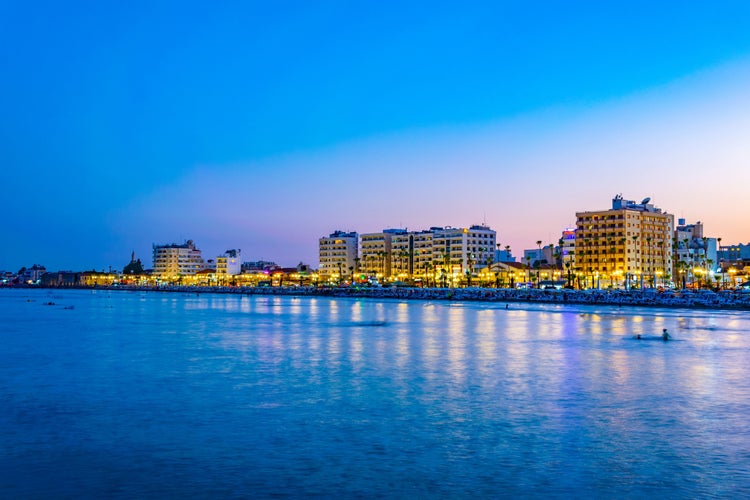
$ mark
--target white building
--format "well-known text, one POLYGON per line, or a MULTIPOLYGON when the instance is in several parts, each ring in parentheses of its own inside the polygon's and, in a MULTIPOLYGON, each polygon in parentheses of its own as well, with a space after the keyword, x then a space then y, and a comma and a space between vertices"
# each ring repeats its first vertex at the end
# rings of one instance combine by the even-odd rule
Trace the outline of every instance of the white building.
POLYGON ((223 276, 231 276, 241 274, 242 270, 241 253, 241 249, 232 249, 227 251, 222 255, 218 256, 216 259, 216 273, 220 278, 223 276))
POLYGON ((433 233, 432 244, 432 253, 433 261, 456 274, 468 271, 474 272, 478 269, 488 266, 494 259, 496 243, 496 232, 485 225, 473 225, 468 228, 430 228, 433 233))
POLYGON ((323 237, 319 239, 319 272, 323 279, 327 279, 336 278, 343 281, 347 276, 351 277, 357 263, 358 255, 358 234, 354 232, 335 231, 327 237, 323 237))
POLYGON ((685 219, 680 218, 674 232, 674 271, 673 275, 678 283, 684 284, 698 280, 706 280, 713 281, 714 271, 719 267, 718 246, 716 238, 705 237, 703 224, 699 221, 693 224, 686 224, 685 219))
POLYGON ((200 250, 195 247, 193 240, 188 240, 183 244, 153 245, 153 275, 164 278, 172 277, 176 278, 182 275, 194 275, 205 266, 200 250))

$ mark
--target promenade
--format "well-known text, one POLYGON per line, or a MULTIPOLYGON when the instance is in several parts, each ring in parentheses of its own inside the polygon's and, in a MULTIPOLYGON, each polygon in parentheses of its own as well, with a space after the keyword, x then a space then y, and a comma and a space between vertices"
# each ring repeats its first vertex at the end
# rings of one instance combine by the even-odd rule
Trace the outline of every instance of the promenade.
POLYGON ((653 289, 639 290, 554 290, 487 288, 419 288, 397 287, 199 287, 174 286, 150 288, 117 286, 109 289, 134 290, 149 290, 169 292, 202 293, 232 293, 254 295, 317 296, 388 299, 464 301, 511 302, 561 303, 575 304, 680 308, 731 309, 750 310, 750 293, 746 292, 728 290, 717 292, 706 290, 669 290, 660 292, 653 289))

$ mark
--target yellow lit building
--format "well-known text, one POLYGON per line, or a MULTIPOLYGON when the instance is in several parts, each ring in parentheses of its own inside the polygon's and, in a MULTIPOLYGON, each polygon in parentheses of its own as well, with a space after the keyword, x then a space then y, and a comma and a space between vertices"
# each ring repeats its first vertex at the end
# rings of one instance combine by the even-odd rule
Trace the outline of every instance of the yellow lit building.
POLYGON ((200 251, 195 246, 193 240, 188 240, 183 244, 153 245, 153 262, 154 268, 153 272, 154 276, 165 279, 177 279, 183 276, 190 275, 194 275, 203 268, 205 264, 200 251))
POLYGON ((392 266, 393 262, 397 257, 393 251, 393 240, 401 235, 407 234, 405 229, 386 229, 381 232, 362 234, 360 244, 360 260, 356 271, 382 279, 392 276, 392 266))
POLYGON ((216 270, 215 275, 220 284, 224 284, 230 280, 232 276, 238 275, 242 273, 241 266, 241 250, 237 249, 231 249, 216 258, 216 270))
POLYGON ((319 272, 321 279, 328 280, 334 279, 340 281, 350 276, 355 267, 358 256, 358 234, 355 232, 336 231, 328 236, 319 239, 319 272))
POLYGON ((675 217, 650 204, 650 197, 638 203, 624 199, 619 194, 612 200, 612 208, 608 210, 577 212, 574 259, 578 286, 585 288, 620 287, 655 287, 671 280, 672 258, 672 239, 675 217))

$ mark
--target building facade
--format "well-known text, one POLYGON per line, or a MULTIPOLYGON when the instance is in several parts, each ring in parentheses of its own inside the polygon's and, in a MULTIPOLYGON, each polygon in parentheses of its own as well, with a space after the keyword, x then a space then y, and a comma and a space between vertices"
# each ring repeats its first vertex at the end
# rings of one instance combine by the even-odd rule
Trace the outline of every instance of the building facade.
POLYGON ((356 271, 381 278, 387 277, 392 275, 392 265, 394 260, 393 243, 394 238, 407 233, 406 229, 384 229, 382 232, 361 234, 360 243, 360 256, 356 271))
POLYGON ((204 267, 204 261, 201 254, 201 251, 196 248, 193 240, 188 240, 183 244, 153 245, 153 274, 158 277, 163 278, 178 278, 184 275, 194 275, 204 267))
POLYGON ((434 264, 433 259, 433 230, 417 231, 407 232, 394 236, 392 248, 394 256, 393 259, 393 273, 397 278, 402 280, 412 278, 416 276, 423 278, 432 270, 434 264))
POLYGON ((241 274, 242 270, 241 253, 241 249, 232 249, 226 251, 224 254, 216 258, 216 274, 219 278, 227 276, 232 276, 241 274))
POLYGON ((608 210, 580 212, 576 214, 575 249, 575 269, 579 287, 598 288, 603 286, 620 287, 655 287, 671 280, 674 217, 651 204, 649 197, 638 203, 624 199, 618 194, 612 201, 612 208, 608 210))
POLYGON ((348 276, 351 277, 358 262, 358 234, 354 232, 335 231, 327 237, 323 237, 319 239, 319 273, 323 279, 328 280, 335 278, 341 281, 348 276))
POLYGON ((494 260, 496 241, 496 232, 485 225, 474 225, 467 228, 456 228, 448 227, 431 229, 433 233, 432 242, 432 254, 433 262, 437 267, 439 272, 446 273, 454 280, 466 274, 469 276, 479 269, 490 266, 494 260))

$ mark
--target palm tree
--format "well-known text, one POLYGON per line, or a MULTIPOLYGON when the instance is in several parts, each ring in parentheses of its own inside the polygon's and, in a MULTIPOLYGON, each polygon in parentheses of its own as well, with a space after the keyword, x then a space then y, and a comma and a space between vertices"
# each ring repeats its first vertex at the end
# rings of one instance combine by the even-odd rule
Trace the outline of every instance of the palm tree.
POLYGON ((473 253, 468 254, 467 263, 467 269, 465 273, 467 277, 467 283, 470 288, 471 284, 471 279, 475 262, 475 257, 473 253))
POLYGON ((485 264, 486 264, 487 272, 490 273, 491 273, 491 267, 494 262, 494 257, 492 254, 488 254, 486 257, 485 264))
MULTIPOLYGON (((723 264, 723 258, 720 258, 719 261, 720 264, 722 277, 721 278, 721 287, 723 290, 724 286, 724 282, 725 272, 723 264)), ((722 239, 723 238, 719 237, 717 238, 718 248, 719 252, 721 252, 721 243, 722 239)))
POLYGON ((654 270, 653 265, 652 253, 650 243, 652 239, 650 235, 645 238, 646 242, 646 254, 648 257, 648 267, 652 270, 651 281, 651 287, 654 288, 656 279, 654 270))
POLYGON ((385 275, 386 271, 385 260, 386 256, 386 252, 384 251, 379 251, 377 252, 379 271, 385 281, 386 276, 385 275))
POLYGON ((529 255, 526 256, 527 266, 527 277, 526 281, 528 282, 530 278, 531 260, 531 256, 529 255))
MULTIPOLYGON (((632 238, 634 247, 636 247, 634 250, 637 250, 637 244, 638 235, 633 235, 632 238)), ((641 252, 637 251, 635 252, 636 258, 642 258, 641 252)), ((636 264, 636 271, 638 271, 640 266, 637 266, 636 264)))
POLYGON ((535 266, 537 270, 536 274, 537 282, 537 288, 539 288, 540 272, 541 263, 542 259, 542 254, 541 247, 542 241, 537 239, 536 243, 538 247, 537 261, 535 264, 535 266))
POLYGON ((409 264, 410 252, 405 248, 401 250, 400 255, 402 262, 402 273, 407 274, 410 278, 409 268, 409 264))

